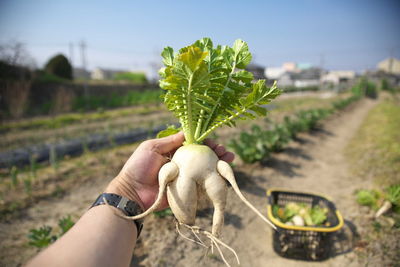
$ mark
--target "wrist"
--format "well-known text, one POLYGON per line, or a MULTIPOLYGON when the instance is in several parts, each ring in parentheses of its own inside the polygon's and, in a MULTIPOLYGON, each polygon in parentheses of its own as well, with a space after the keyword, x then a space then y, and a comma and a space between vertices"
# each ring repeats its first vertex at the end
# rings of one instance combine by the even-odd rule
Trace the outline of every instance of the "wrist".
POLYGON ((140 198, 136 191, 132 186, 127 184, 124 180, 124 179, 119 176, 118 176, 112 180, 107 187, 104 192, 105 193, 113 193, 127 198, 132 201, 136 202, 141 208, 143 211, 145 210, 143 202, 140 198))
MULTIPOLYGON (((143 209, 140 206, 136 201, 132 201, 125 197, 115 193, 104 193, 98 196, 98 197, 92 205, 91 208, 98 206, 102 206, 106 204, 113 209, 114 209, 113 214, 117 213, 122 217, 128 216, 128 218, 132 218, 132 216, 136 216, 142 213, 143 209)), ((136 226, 137 233, 138 238, 143 226, 143 219, 135 219, 134 222, 136 226)), ((116 189, 112 191, 117 191, 116 189)))

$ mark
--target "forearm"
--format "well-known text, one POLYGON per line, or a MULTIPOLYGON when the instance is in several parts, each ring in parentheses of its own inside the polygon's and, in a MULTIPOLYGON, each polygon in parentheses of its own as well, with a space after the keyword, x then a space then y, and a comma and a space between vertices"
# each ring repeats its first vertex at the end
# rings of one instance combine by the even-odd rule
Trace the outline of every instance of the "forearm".
POLYGON ((74 226, 66 234, 47 249, 42 252, 27 264, 30 267, 38 266, 42 267, 49 266, 94 266, 98 267, 105 266, 129 266, 135 244, 137 237, 137 230, 135 222, 118 217, 116 213, 123 214, 119 210, 105 205, 101 205, 92 208, 86 212, 74 226))

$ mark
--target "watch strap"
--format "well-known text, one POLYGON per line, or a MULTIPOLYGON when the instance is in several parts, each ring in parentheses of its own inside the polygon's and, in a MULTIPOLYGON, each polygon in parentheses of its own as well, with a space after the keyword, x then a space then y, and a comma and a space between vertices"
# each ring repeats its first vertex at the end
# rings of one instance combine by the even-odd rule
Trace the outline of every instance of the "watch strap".
MULTIPOLYGON (((92 205, 91 208, 99 205, 103 205, 106 204, 104 200, 105 199, 109 205, 121 210, 125 215, 130 216, 135 216, 144 212, 142 210, 141 208, 136 202, 132 201, 125 197, 112 193, 101 193, 92 205)), ((133 220, 137 227, 137 236, 138 238, 143 227, 143 219, 142 219, 133 220)))

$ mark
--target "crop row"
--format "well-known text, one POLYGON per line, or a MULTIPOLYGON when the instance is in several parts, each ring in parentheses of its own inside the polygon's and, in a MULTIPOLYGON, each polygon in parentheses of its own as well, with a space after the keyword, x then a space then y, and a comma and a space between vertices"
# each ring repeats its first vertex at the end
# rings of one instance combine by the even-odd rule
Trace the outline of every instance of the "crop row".
POLYGON ((353 96, 337 101, 332 104, 332 108, 303 110, 298 112, 293 116, 285 116, 282 123, 276 123, 266 130, 257 125, 253 125, 250 131, 242 131, 237 139, 232 139, 228 146, 246 163, 252 163, 264 160, 268 158, 272 152, 281 152, 291 140, 295 139, 298 133, 303 132, 307 132, 316 128, 319 121, 330 115, 335 111, 343 109, 353 102, 359 99, 359 96, 353 95, 353 96))
POLYGON ((92 134, 82 138, 77 138, 54 144, 40 144, 8 151, 0 152, 0 168, 8 168, 14 166, 22 167, 28 165, 32 162, 42 163, 43 162, 51 162, 52 155, 55 155, 54 158, 61 159, 65 157, 79 156, 86 151, 95 151, 106 148, 128 144, 144 140, 149 137, 153 136, 158 132, 166 128, 163 124, 149 129, 137 128, 133 130, 116 133, 92 134))
POLYGON ((95 110, 100 108, 105 109, 136 105, 141 104, 159 103, 163 100, 161 100, 162 90, 148 90, 141 92, 131 91, 125 95, 112 94, 108 96, 81 96, 76 98, 72 106, 72 110, 78 111, 82 111, 95 110))

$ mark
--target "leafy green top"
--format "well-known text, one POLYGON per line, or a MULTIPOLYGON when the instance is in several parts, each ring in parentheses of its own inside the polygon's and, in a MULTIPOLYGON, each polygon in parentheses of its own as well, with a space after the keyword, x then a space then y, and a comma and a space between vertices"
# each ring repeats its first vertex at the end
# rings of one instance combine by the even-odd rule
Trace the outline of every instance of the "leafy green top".
POLYGON ((234 126, 237 119, 253 119, 259 116, 265 116, 267 111, 264 106, 281 93, 275 84, 269 88, 265 85, 265 80, 259 80, 253 83, 253 74, 243 69, 250 63, 252 56, 245 41, 236 40, 232 47, 219 45, 214 48, 211 39, 203 38, 191 45, 181 49, 176 54, 171 47, 166 47, 162 53, 163 61, 165 68, 160 69, 160 87, 165 90, 164 101, 168 109, 172 111, 181 123, 187 144, 200 143, 213 131, 223 125, 234 126))

